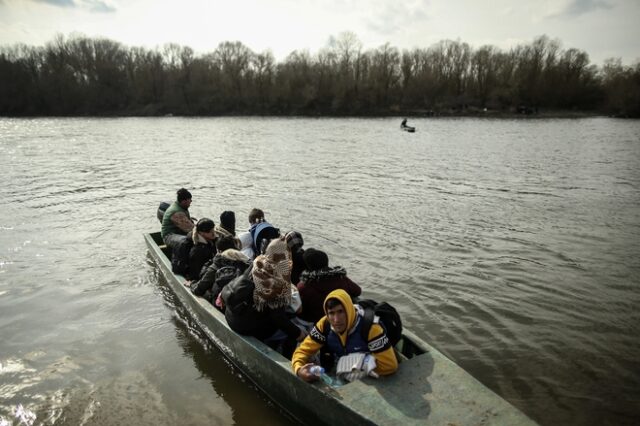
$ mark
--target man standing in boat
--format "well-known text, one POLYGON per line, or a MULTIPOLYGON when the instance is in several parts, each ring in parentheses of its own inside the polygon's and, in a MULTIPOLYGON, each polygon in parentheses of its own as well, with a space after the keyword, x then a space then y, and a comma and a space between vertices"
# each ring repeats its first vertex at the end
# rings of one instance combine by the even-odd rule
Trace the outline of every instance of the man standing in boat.
POLYGON ((173 249, 179 245, 193 229, 194 225, 188 210, 192 201, 192 195, 187 189, 182 188, 177 191, 177 199, 165 212, 162 220, 161 235, 164 242, 167 246, 173 249))
MULTIPOLYGON (((316 323, 309 334, 295 351, 292 358, 292 367, 297 376, 308 383, 317 380, 318 376, 310 371, 314 364, 309 361, 321 350, 330 354, 340 367, 339 358, 352 354, 361 354, 366 353, 372 355, 375 360, 375 367, 372 372, 380 376, 393 374, 398 369, 398 363, 394 351, 383 327, 376 322, 372 324, 365 338, 362 332, 364 311, 359 305, 354 305, 349 294, 341 289, 331 291, 324 301, 325 316, 316 323)), ((363 376, 371 372, 363 371, 363 376)))

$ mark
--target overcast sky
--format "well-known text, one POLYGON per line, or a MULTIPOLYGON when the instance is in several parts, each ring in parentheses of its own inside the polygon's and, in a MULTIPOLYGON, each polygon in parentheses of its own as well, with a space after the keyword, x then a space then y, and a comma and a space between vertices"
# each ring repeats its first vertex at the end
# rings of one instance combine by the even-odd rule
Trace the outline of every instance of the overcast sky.
POLYGON ((425 48, 443 39, 461 40, 475 47, 488 44, 504 49, 531 41, 537 36, 545 34, 561 41, 564 49, 573 47, 586 51, 592 62, 601 65, 605 58, 620 57, 627 66, 640 60, 640 0, 491 0, 215 0, 0 0, 0 45, 11 45, 19 42, 31 45, 43 45, 58 34, 80 33, 91 37, 104 36, 129 46, 160 47, 169 42, 192 47, 197 53, 212 52, 221 41, 240 41, 255 52, 271 49, 278 61, 293 51, 307 49, 313 54, 326 46, 329 37, 348 31, 355 33, 366 49, 375 48, 387 42, 400 49, 425 48))

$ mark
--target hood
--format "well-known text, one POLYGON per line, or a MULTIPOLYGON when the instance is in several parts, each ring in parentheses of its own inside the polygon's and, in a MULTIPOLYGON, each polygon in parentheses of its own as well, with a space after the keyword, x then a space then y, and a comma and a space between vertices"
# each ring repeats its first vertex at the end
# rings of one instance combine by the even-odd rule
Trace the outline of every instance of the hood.
POLYGON ((334 279, 344 277, 346 276, 346 271, 343 267, 339 266, 329 267, 311 271, 309 270, 305 270, 300 274, 300 280, 306 283, 318 282, 327 279, 334 279))
POLYGON ((336 333, 339 337, 343 346, 346 345, 347 336, 355 329, 355 325, 357 325, 358 320, 358 316, 356 308, 353 303, 351 298, 345 290, 337 289, 328 294, 324 301, 323 308, 326 316, 327 311, 326 304, 328 300, 334 298, 339 300, 343 305, 347 315, 347 326, 344 332, 340 334, 336 333))
POLYGON ((208 241, 198 233, 197 228, 194 226, 191 233, 191 238, 194 244, 194 245, 201 244, 209 244, 213 245, 213 243, 208 241))

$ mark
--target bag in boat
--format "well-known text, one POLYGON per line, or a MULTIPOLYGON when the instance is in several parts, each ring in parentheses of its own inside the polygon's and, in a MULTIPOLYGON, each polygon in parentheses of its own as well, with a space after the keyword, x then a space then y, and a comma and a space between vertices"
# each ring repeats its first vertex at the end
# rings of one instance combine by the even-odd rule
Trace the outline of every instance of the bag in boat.
POLYGON ((265 252, 266 248, 271 240, 280 236, 279 229, 267 222, 263 222, 258 224, 250 230, 253 239, 253 243, 252 247, 256 256, 265 252))
POLYGON ((346 355, 339 358, 336 369, 336 376, 349 382, 355 381, 367 376, 378 378, 378 374, 374 372, 377 364, 374 355, 359 352, 346 355))
POLYGON ((233 265, 228 265, 220 268, 216 271, 216 275, 214 284, 212 287, 212 303, 214 302, 220 292, 232 281, 236 278, 241 276, 246 268, 242 269, 237 266, 233 265))
POLYGON ((162 223, 165 211, 170 207, 170 204, 166 202, 161 202, 157 210, 157 217, 160 222, 161 223, 162 223))
POLYGON ((224 287, 220 294, 222 300, 223 300, 225 308, 228 308, 237 313, 240 313, 253 305, 253 294, 255 287, 253 280, 250 278, 251 268, 248 268, 246 272, 234 279, 224 287))
POLYGON ((362 329, 362 336, 365 340, 368 340, 369 331, 374 321, 374 316, 378 316, 381 324, 385 330, 386 335, 389 339, 391 346, 396 346, 402 335, 402 322, 399 314, 395 308, 386 302, 379 303, 370 299, 359 300, 357 304, 361 306, 364 310, 363 324, 362 329))
POLYGON ((190 251, 193 246, 193 240, 189 236, 185 236, 183 240, 175 248, 172 252, 171 262, 172 268, 173 273, 178 274, 184 275, 188 273, 189 269, 189 255, 190 251))

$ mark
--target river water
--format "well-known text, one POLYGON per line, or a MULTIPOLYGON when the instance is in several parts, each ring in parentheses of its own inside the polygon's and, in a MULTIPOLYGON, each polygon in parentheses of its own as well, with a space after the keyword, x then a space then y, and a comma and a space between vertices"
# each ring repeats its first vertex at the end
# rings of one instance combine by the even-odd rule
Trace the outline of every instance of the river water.
POLYGON ((193 192, 192 216, 217 218, 223 210, 235 210, 241 229, 252 206, 264 209, 269 220, 283 230, 299 230, 307 246, 327 251, 332 265, 342 265, 369 297, 390 301, 399 309, 406 326, 542 425, 637 424, 640 409, 640 122, 602 118, 511 120, 465 119, 412 119, 416 134, 399 131, 399 119, 148 118, 81 119, 0 119, 0 197, 4 204, 0 228, 0 421, 13 426, 35 414, 35 424, 118 425, 291 424, 291 420, 228 364, 178 306, 148 254, 141 233, 160 230, 154 211, 161 200, 171 200, 180 186, 193 192))

